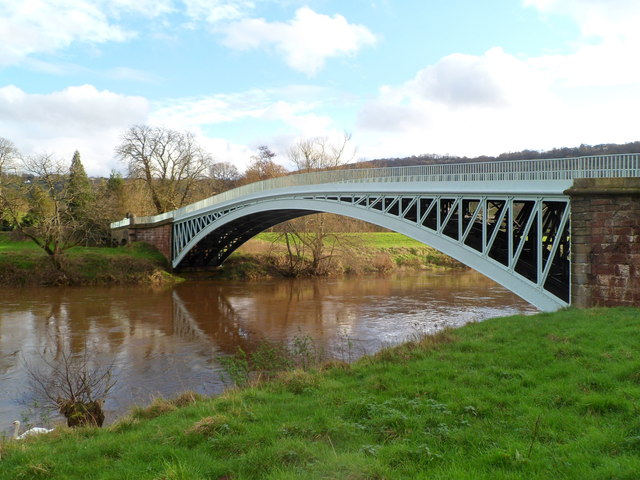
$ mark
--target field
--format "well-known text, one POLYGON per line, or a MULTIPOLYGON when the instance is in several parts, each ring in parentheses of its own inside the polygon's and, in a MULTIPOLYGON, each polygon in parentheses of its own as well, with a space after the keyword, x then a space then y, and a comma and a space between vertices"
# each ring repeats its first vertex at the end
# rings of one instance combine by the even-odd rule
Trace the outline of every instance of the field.
POLYGON ((6 441, 0 446, 0 479, 298 479, 626 479, 637 479, 640 467, 640 309, 568 310, 553 313, 494 319, 429 336, 365 357, 351 365, 342 362, 285 372, 272 381, 253 384, 212 399, 196 399, 186 394, 174 401, 159 399, 148 409, 139 409, 109 428, 72 431, 62 427, 52 434, 24 442, 6 441))

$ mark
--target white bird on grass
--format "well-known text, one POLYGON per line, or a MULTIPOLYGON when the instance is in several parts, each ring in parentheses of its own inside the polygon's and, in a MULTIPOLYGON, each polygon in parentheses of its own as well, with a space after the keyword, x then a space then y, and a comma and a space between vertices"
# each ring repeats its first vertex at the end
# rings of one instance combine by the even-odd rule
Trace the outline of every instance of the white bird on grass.
POLYGON ((39 427, 34 427, 26 431, 20 435, 18 435, 20 427, 20 421, 17 420, 13 422, 14 430, 13 438, 17 440, 23 440, 29 436, 43 434, 52 432, 55 429, 50 429, 39 427))

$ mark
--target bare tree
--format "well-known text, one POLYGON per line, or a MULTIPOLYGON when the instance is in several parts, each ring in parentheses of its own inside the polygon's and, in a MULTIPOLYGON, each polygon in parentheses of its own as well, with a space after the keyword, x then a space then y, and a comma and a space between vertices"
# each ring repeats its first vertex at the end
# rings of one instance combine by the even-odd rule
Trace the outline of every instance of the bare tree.
POLYGON ((306 216, 285 223, 281 228, 283 237, 287 250, 285 276, 298 276, 303 274, 322 275, 329 273, 332 259, 337 248, 341 246, 341 235, 331 232, 328 226, 332 217, 322 213, 314 215, 306 216))
POLYGON ((26 369, 28 374, 31 397, 44 409, 56 410, 66 418, 68 426, 72 427, 85 425, 102 426, 105 418, 103 407, 104 401, 116 382, 113 373, 114 367, 113 363, 105 365, 92 360, 86 345, 81 354, 74 355, 63 343, 55 358, 51 359, 40 356, 41 363, 38 367, 28 364, 26 369))
POLYGON ((295 165, 297 172, 305 172, 324 169, 331 169, 338 168, 351 162, 355 158, 356 150, 350 146, 351 134, 345 132, 340 140, 336 142, 332 142, 328 137, 315 137, 300 140, 289 149, 288 158, 295 165))
MULTIPOLYGON (((304 273, 319 275, 328 273, 331 261, 337 248, 341 246, 347 247, 347 237, 335 233, 335 217, 327 214, 316 214, 289 221, 281 227, 287 249, 287 274, 295 276, 304 273)), ((350 142, 351 136, 346 132, 340 141, 333 143, 326 137, 318 137, 300 140, 289 149, 289 159, 296 167, 297 171, 302 172, 339 168, 352 160, 355 155, 355 149, 351 147, 350 142)))
POLYGON ((213 183, 213 187, 217 193, 228 190, 235 187, 240 177, 240 173, 235 165, 229 162, 216 162, 211 165, 209 169, 209 176, 213 183))
POLYGON ((116 149, 116 153, 128 166, 130 178, 143 179, 158 214, 175 209, 189 203, 193 189, 197 182, 207 175, 212 157, 200 147, 190 132, 180 132, 160 127, 152 127, 145 125, 135 125, 122 134, 122 142, 116 149))
MULTIPOLYGON (((0 137, 0 198, 2 194, 3 185, 8 182, 11 174, 15 173, 15 166, 16 162, 19 157, 19 153, 14 144, 10 140, 0 137)), ((3 210, 1 200, 0 203, 0 223, 3 223, 3 210)))
POLYGON ((14 169, 19 158, 19 153, 14 144, 10 140, 0 137, 0 179, 4 175, 11 173, 14 169))

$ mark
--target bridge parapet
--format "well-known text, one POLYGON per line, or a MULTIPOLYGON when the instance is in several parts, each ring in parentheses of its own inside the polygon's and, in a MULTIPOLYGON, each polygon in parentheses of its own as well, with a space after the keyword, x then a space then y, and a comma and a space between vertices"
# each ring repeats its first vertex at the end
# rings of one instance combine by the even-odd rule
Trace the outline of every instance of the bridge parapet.
MULTIPOLYGON (((160 223, 170 218, 180 219, 196 212, 245 197, 296 187, 319 185, 354 183, 374 183, 397 184, 417 183, 434 186, 440 184, 474 184, 509 182, 536 182, 536 188, 544 188, 545 183, 568 181, 567 189, 573 179, 586 178, 640 177, 640 154, 620 154, 569 158, 508 161, 478 162, 360 169, 346 168, 335 170, 300 173, 261 181, 239 187, 193 203, 173 211, 153 216, 136 218, 137 223, 160 223)), ((129 218, 111 224, 112 229, 123 228, 133 224, 129 218)))

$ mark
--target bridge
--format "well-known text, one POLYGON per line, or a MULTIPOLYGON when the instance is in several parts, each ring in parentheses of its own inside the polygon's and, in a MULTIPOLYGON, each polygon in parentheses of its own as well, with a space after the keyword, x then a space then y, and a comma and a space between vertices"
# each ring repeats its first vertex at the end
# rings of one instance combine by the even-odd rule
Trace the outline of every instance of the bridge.
POLYGON ((293 174, 239 187, 173 211, 150 217, 133 217, 111 224, 114 237, 146 241, 157 246, 177 269, 193 266, 221 265, 235 249, 258 233, 287 220, 320 212, 342 215, 366 221, 406 235, 443 252, 499 283, 542 310, 552 311, 570 305, 640 305, 640 153, 556 159, 487 162, 361 169, 344 169, 293 174))

